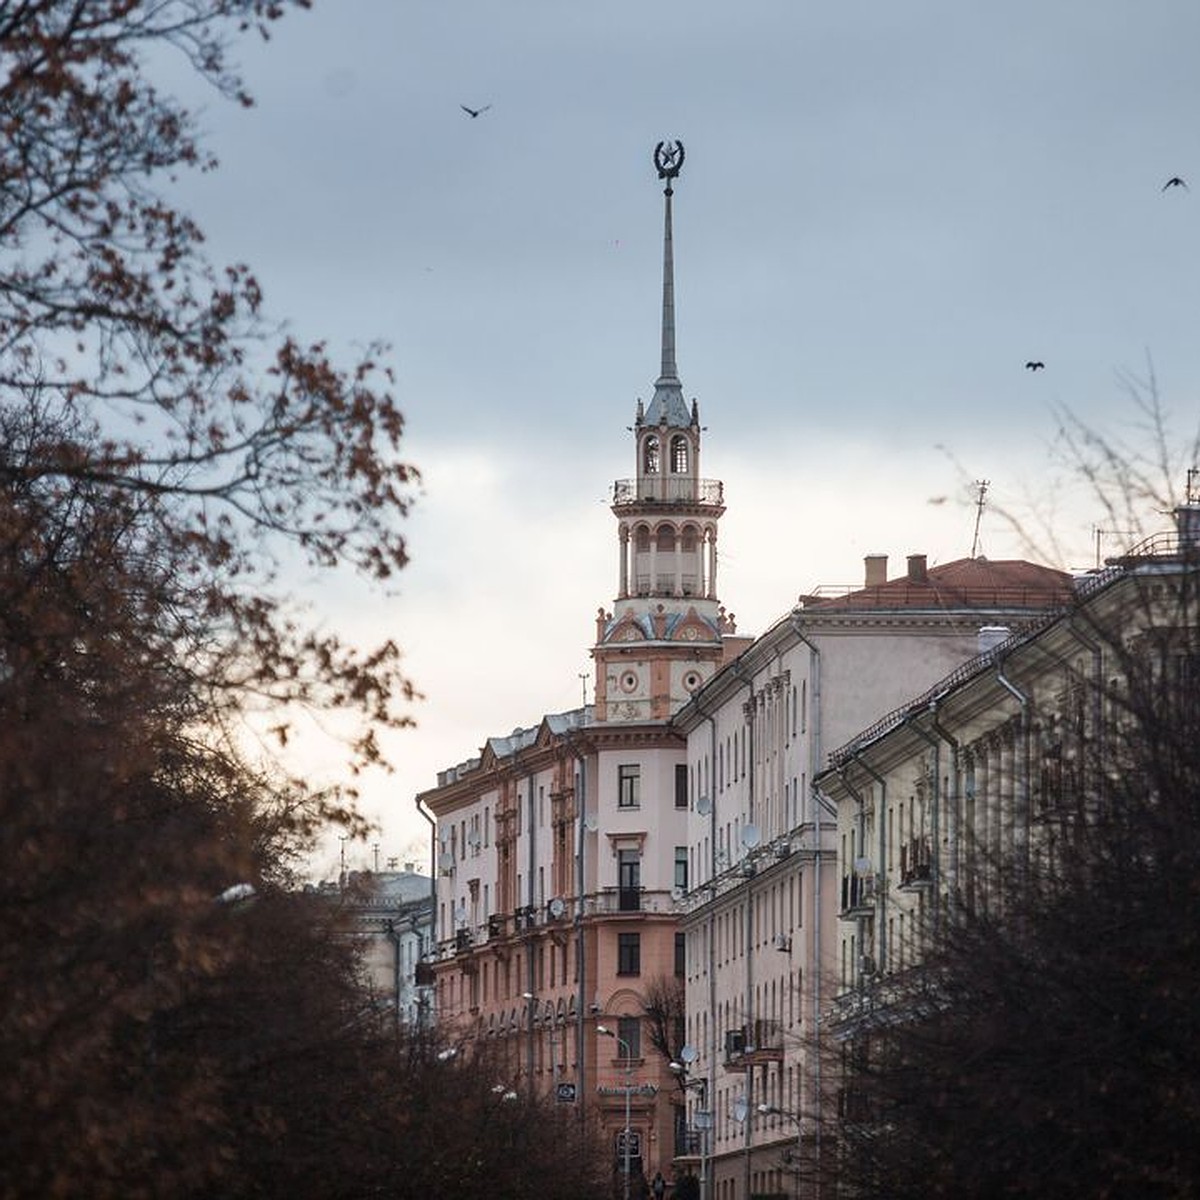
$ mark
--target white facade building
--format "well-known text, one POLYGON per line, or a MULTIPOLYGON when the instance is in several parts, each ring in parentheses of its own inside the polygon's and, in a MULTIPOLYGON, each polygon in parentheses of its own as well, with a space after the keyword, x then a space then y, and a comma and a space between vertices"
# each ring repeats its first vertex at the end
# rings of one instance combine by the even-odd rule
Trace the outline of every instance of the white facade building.
POLYGON ((1079 579, 1073 605, 1034 628, 982 646, 979 655, 835 749, 818 785, 837 807, 839 889, 835 989, 840 1036, 850 1037, 860 1015, 887 1002, 889 980, 920 964, 930 931, 945 912, 1002 905, 1006 888, 1020 886, 1021 864, 1038 857, 1051 867, 1059 850, 1053 829, 1035 818, 1048 804, 1055 813, 1063 796, 1097 797, 1116 767, 1130 677, 1154 678, 1186 702, 1198 683, 1200 505, 1188 504, 1176 510, 1177 533, 1152 538, 1096 574, 1079 579))
POLYGON ((690 1094, 690 1124, 708 1131, 701 1148, 715 1197, 796 1192, 783 1152, 800 1137, 816 1137, 823 1090, 815 1048, 823 1013, 835 996, 839 899, 836 809, 813 785, 828 752, 912 694, 975 654, 982 627, 1024 628, 1069 597, 1069 576, 1031 563, 964 560, 929 569, 923 556, 912 555, 905 574, 889 580, 883 556, 868 557, 864 587, 841 596, 808 597, 698 692, 672 721, 687 738, 689 891, 683 905, 687 960, 687 1037, 696 1054, 688 1076, 704 1085, 690 1094))

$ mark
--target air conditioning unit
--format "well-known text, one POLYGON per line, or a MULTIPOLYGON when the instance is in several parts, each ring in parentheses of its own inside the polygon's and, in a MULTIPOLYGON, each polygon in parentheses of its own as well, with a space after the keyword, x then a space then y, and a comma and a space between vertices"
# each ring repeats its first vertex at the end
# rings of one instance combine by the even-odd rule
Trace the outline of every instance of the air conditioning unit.
POLYGON ((792 945, 792 940, 790 936, 782 933, 776 935, 773 943, 776 950, 786 952, 790 952, 792 945))
POLYGON ((873 956, 865 954, 860 957, 859 964, 859 968, 861 976, 874 976, 877 972, 877 965, 873 956))

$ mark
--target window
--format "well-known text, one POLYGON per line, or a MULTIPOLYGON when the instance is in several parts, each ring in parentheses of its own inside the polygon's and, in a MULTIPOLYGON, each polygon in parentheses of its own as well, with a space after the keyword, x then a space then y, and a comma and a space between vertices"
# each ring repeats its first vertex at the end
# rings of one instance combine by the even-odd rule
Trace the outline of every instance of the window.
MULTIPOLYGON (((674 971, 676 976, 684 977, 686 969, 686 935, 678 932, 674 936, 674 971)), ((685 1039, 680 1039, 681 1043, 685 1039)))
POLYGON ((638 808, 640 803, 640 765, 636 764, 618 765, 618 781, 619 789, 618 804, 620 808, 638 808))
POLYGON ((640 933, 618 933, 618 960, 617 971, 618 975, 629 976, 640 975, 640 933))
POLYGON ((686 846, 676 846, 674 860, 675 864, 674 871, 674 885, 686 891, 688 887, 688 850, 686 846))
POLYGON ((675 769, 675 796, 674 805, 676 809, 687 809, 688 804, 689 777, 687 764, 676 764, 675 769))
MULTIPOLYGON (((637 1017, 619 1017, 617 1025, 617 1037, 624 1042, 627 1048, 628 1057, 632 1059, 638 1059, 642 1057, 640 1044, 641 1020, 637 1017)), ((623 1054, 627 1051, 618 1042, 618 1051, 623 1054)))
POLYGON ((619 907, 621 911, 640 911, 640 852, 636 850, 619 850, 618 858, 619 907))
POLYGON ((677 435, 672 438, 670 445, 671 459, 671 472, 677 474, 686 474, 688 470, 688 443, 686 438, 681 435, 677 435))
POLYGON ((657 436, 649 436, 644 443, 643 469, 645 474, 657 474, 660 470, 660 444, 657 436))

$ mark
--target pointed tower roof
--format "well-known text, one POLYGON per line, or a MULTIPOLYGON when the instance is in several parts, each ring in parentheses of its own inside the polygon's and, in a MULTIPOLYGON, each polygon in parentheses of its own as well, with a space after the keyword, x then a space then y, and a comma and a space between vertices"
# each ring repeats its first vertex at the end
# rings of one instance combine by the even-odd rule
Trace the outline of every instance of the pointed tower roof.
POLYGON ((684 161, 684 146, 679 140, 672 143, 659 142, 654 151, 654 161, 659 177, 665 181, 661 359, 660 375, 656 381, 654 395, 643 417, 639 411, 639 421, 652 425, 665 424, 672 427, 685 428, 699 417, 688 408, 678 376, 675 353, 675 334, 672 213, 673 181, 678 177, 684 161))

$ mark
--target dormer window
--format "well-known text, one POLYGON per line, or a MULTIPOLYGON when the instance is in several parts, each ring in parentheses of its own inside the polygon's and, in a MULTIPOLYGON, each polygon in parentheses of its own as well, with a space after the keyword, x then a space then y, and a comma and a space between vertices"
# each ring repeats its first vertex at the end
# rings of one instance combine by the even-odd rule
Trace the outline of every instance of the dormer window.
POLYGON ((689 448, 687 439, 682 435, 675 435, 671 441, 671 473, 676 474, 686 474, 689 469, 689 448))
POLYGON ((644 443, 644 451, 643 470, 645 474, 658 474, 660 470, 661 453, 659 439, 655 436, 649 436, 644 443))

